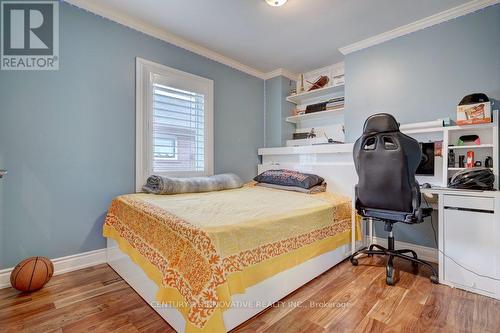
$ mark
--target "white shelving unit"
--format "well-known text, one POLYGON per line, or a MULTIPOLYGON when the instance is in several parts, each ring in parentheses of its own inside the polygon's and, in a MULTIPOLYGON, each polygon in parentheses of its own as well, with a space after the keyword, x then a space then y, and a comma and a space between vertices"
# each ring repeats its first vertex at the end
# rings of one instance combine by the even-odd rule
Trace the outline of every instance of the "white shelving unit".
POLYGON ((323 111, 306 114, 287 117, 285 121, 296 124, 302 121, 316 119, 328 118, 332 115, 337 114, 344 111, 344 108, 339 108, 339 109, 323 111))
POLYGON ((444 187, 448 186, 448 179, 453 176, 456 172, 467 169, 458 167, 459 156, 462 155, 466 156, 469 150, 474 152, 474 161, 481 161, 484 167, 485 158, 489 156, 493 158, 493 166, 491 169, 495 176, 495 189, 499 189, 499 151, 498 146, 499 142, 498 131, 498 121, 486 124, 427 128, 423 128, 404 130, 402 132, 413 137, 421 142, 426 142, 443 141, 443 146, 442 157, 436 157, 435 161, 437 173, 433 176, 421 176, 417 177, 420 183, 425 182, 444 187), (457 145, 459 138, 464 135, 478 135, 481 141, 481 145, 457 145), (448 155, 452 149, 455 154, 456 166, 452 167, 448 167, 448 155))
POLYGON ((286 100, 291 103, 298 105, 307 104, 307 101, 309 101, 324 97, 329 97, 331 94, 331 97, 343 95, 344 91, 344 85, 337 86, 329 86, 314 90, 300 93, 286 97, 286 100))
MULTIPOLYGON (((484 124, 461 126, 454 126, 446 129, 447 137, 447 148, 445 152, 447 157, 449 152, 453 150, 455 154, 455 158, 457 165, 460 155, 466 156, 468 151, 474 151, 474 161, 481 161, 483 166, 486 158, 490 156, 493 160, 493 168, 491 168, 495 176, 495 189, 499 189, 499 156, 498 145, 499 141, 498 134, 498 121, 492 123, 484 124), (457 145, 459 138, 464 135, 478 135, 482 143, 478 145, 457 145)), ((457 172, 467 168, 453 167, 448 167, 446 162, 447 176, 450 177, 452 176, 457 172)))
MULTIPOLYGON (((302 74, 302 79, 297 81, 297 88, 298 94, 288 96, 285 98, 288 103, 294 104, 294 110, 304 110, 310 105, 326 102, 334 98, 344 97, 345 93, 345 67, 343 62, 328 66, 307 72, 302 74), (308 90, 312 85, 311 82, 315 82, 319 77, 324 75, 330 78, 328 85, 322 88, 309 91, 298 92, 302 89, 308 90)), ((330 138, 336 141, 345 142, 345 132, 344 125, 345 121, 343 105, 339 105, 339 108, 330 110, 298 115, 290 111, 286 118, 286 122, 293 124, 295 133, 309 133, 314 130, 316 136, 316 140, 287 140, 287 146, 306 145, 319 144, 320 139, 325 139, 330 138)))

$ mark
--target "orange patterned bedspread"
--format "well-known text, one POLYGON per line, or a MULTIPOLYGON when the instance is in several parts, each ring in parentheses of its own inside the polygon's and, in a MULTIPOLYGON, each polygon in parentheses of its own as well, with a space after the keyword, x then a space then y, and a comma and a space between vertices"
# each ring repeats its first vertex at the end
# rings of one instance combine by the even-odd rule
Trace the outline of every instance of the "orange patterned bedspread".
POLYGON ((351 202, 346 198, 329 194, 321 196, 293 193, 264 188, 246 187, 242 189, 186 195, 162 196, 136 194, 121 196, 113 200, 105 220, 104 235, 117 240, 124 251, 134 257, 149 276, 159 276, 159 302, 173 302, 171 289, 179 294, 187 306, 179 310, 185 315, 187 332, 224 331, 221 313, 229 306, 230 295, 243 292, 246 288, 270 276, 349 242, 351 226, 351 202))

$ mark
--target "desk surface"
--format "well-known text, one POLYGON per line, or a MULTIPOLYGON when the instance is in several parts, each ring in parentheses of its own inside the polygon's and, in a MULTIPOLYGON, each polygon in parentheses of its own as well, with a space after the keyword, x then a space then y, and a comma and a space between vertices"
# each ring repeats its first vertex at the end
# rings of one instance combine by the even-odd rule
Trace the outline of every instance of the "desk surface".
POLYGON ((465 196, 488 197, 500 197, 500 191, 487 191, 469 190, 457 189, 453 189, 442 187, 433 187, 427 189, 421 188, 421 193, 424 194, 438 194, 436 195, 443 194, 456 195, 465 196))

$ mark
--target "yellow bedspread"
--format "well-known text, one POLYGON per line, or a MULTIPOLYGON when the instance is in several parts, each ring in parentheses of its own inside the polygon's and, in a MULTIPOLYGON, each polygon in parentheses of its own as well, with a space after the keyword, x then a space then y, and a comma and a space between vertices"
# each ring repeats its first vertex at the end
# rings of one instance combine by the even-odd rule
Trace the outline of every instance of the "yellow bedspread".
POLYGON ((351 203, 348 198, 330 193, 305 194, 254 186, 247 186, 240 189, 204 193, 173 195, 132 194, 121 196, 113 200, 105 220, 103 235, 117 241, 121 249, 135 261, 158 286, 157 301, 176 307, 184 316, 187 323, 186 332, 225 332, 221 313, 230 305, 231 295, 239 293, 271 276, 349 242, 351 233, 351 203))

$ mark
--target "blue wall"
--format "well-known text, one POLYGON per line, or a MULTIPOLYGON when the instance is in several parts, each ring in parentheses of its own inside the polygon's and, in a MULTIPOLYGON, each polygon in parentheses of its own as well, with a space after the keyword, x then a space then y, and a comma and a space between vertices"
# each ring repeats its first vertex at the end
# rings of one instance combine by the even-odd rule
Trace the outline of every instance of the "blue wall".
POLYGON ((140 57, 214 80, 215 98, 215 172, 235 172, 247 180, 255 175, 258 162, 257 149, 264 145, 264 81, 71 6, 62 2, 60 9, 60 70, 52 72, 14 72, 0 71, 0 167, 10 170, 8 176, 0 181, 0 242, 0 268, 13 266, 24 257, 38 255, 54 258, 105 247, 101 232, 103 218, 110 201, 117 195, 134 191, 135 137, 135 57, 140 57))
POLYGON ((265 104, 266 108, 265 121, 266 130, 265 137, 265 147, 278 147, 286 145, 286 140, 292 139, 292 134, 294 133, 295 127, 293 124, 286 122, 286 117, 290 116, 295 105, 286 101, 286 96, 290 95, 290 91, 295 86, 295 82, 283 76, 278 76, 265 81, 265 104))
MULTIPOLYGON (((480 11, 351 54, 346 57, 346 110, 345 117, 348 141, 354 141, 361 133, 364 120, 371 114, 379 112, 387 112, 396 116, 401 123, 427 121, 445 117, 456 119, 456 106, 463 96, 475 92, 484 92, 491 98, 500 99, 500 4, 480 11)), ((395 231, 397 240, 435 247, 430 222, 415 226, 399 225, 395 231)), ((378 226, 377 235, 385 236, 382 226, 378 226)))
POLYGON ((462 97, 473 92, 485 92, 488 96, 498 99, 500 95, 500 5, 497 5, 384 43, 347 55, 345 59, 346 67, 346 101, 347 111, 345 116, 347 136, 350 141, 354 141, 362 132, 363 120, 371 114, 378 112, 387 112, 396 115, 401 123, 416 122, 446 117, 456 119, 456 106, 462 97))

